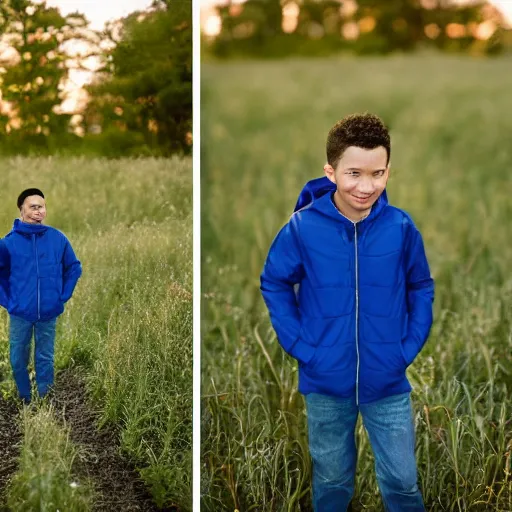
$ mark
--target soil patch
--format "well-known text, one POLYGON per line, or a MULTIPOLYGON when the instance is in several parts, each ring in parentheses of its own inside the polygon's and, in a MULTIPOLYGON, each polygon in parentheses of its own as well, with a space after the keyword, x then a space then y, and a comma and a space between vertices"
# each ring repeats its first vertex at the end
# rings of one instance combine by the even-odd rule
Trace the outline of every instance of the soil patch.
POLYGON ((118 435, 113 428, 104 428, 98 430, 97 425, 99 414, 93 408, 87 397, 84 381, 77 369, 69 368, 56 375, 54 396, 52 400, 57 416, 63 417, 70 429, 70 438, 81 450, 82 455, 75 460, 74 471, 78 477, 90 479, 93 483, 96 494, 93 512, 109 512, 120 510, 124 512, 145 512, 162 511, 156 507, 132 463, 120 453, 118 435))
POLYGON ((0 512, 8 511, 6 501, 6 491, 12 477, 15 473, 18 467, 18 460, 22 435, 19 428, 19 410, 16 404, 12 401, 7 401, 0 397, 0 512))

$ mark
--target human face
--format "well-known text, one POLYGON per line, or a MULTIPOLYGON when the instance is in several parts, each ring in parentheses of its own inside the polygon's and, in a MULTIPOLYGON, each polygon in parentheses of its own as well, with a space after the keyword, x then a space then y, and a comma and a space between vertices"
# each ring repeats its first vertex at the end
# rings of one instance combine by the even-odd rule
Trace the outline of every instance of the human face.
POLYGON ((366 149, 350 145, 344 152, 335 169, 330 164, 324 165, 324 171, 329 180, 336 184, 337 189, 334 195, 335 203, 340 212, 352 221, 357 222, 369 214, 373 205, 385 189, 389 175, 389 165, 387 161, 387 150, 382 146, 372 149, 366 149))
POLYGON ((45 200, 38 195, 35 195, 27 197, 22 205, 20 210, 21 216, 21 220, 26 223, 33 224, 42 224, 46 216, 46 207, 45 200))

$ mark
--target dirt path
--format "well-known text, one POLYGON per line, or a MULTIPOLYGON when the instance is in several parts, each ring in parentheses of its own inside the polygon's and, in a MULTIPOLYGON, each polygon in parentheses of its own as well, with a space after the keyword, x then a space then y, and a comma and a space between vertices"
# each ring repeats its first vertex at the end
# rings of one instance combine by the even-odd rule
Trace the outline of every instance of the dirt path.
POLYGON ((7 512, 6 497, 6 491, 11 478, 17 470, 17 460, 19 453, 19 447, 21 439, 21 434, 18 424, 19 412, 16 406, 12 401, 7 402, 0 396, 0 512, 7 512))
POLYGON ((93 411, 87 399, 84 382, 76 370, 68 369, 58 374, 56 378, 55 395, 52 400, 57 416, 62 415, 70 429, 71 440, 82 449, 83 457, 76 459, 74 470, 78 476, 86 477, 93 481, 97 497, 95 503, 94 512, 110 512, 120 510, 124 512, 149 512, 161 510, 156 508, 132 464, 119 454, 119 448, 118 437, 112 429, 103 429, 99 431, 96 426, 98 414, 93 411))
MULTIPOLYGON (((159 509, 154 505, 150 496, 133 465, 119 453, 118 437, 114 429, 96 429, 98 413, 93 410, 87 398, 83 379, 76 370, 68 369, 56 375, 55 394, 52 400, 57 418, 64 418, 70 430, 70 436, 73 443, 79 447, 82 455, 75 460, 73 470, 78 478, 87 478, 93 482, 96 496, 93 512, 111 512, 121 510, 125 512, 177 512, 178 509, 159 509)), ((19 428, 19 409, 15 402, 3 400, 0 396, 0 512, 8 512, 6 501, 6 491, 10 481, 17 469, 17 459, 22 438, 19 428)))

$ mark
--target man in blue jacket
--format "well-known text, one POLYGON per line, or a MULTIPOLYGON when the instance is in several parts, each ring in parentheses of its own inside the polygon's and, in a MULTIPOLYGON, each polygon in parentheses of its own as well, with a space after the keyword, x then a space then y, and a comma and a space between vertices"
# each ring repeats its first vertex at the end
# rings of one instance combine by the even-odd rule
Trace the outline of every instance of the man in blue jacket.
POLYGON ((32 188, 22 192, 18 198, 17 205, 20 211, 20 218, 15 220, 12 230, 0 243, 0 304, 8 310, 10 317, 10 359, 14 377, 20 397, 25 404, 31 401, 31 388, 28 370, 31 340, 34 333, 34 360, 37 389, 40 397, 46 396, 52 387, 54 379, 54 346, 56 319, 64 310, 64 305, 71 297, 82 271, 81 265, 65 235, 56 229, 43 224, 46 216, 46 205, 43 193, 38 189, 32 188))
POLYGON ((407 213, 388 204, 385 188, 389 177, 390 139, 388 131, 380 119, 370 113, 345 117, 331 129, 327 141, 327 163, 324 168, 325 177, 310 181, 301 192, 295 212, 273 241, 261 277, 261 290, 280 344, 299 363, 299 391, 305 395, 308 421, 309 447, 313 462, 313 503, 316 512, 346 511, 353 494, 356 464, 355 425, 360 412, 374 453, 377 479, 386 510, 392 512, 412 512, 425 510, 417 479, 414 430, 410 397, 411 387, 406 376, 406 369, 414 360, 427 340, 433 319, 432 310, 434 288, 420 233, 407 213))

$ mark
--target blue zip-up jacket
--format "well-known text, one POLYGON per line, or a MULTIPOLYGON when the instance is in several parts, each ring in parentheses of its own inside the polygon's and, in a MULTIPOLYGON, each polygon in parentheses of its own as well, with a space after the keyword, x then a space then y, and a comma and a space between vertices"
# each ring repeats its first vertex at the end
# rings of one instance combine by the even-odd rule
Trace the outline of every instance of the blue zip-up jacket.
POLYGON ((261 277, 261 290, 279 341, 284 350, 299 362, 299 391, 304 394, 318 393, 342 397, 355 396, 357 403, 367 403, 392 395, 409 392, 411 388, 405 373, 427 340, 433 320, 432 307, 434 288, 421 236, 408 214, 388 204, 386 191, 380 196, 365 219, 354 223, 339 213, 333 201, 335 186, 326 177, 309 181, 299 196, 295 212, 273 241, 261 277))
POLYGON ((24 223, 16 218, 12 230, 0 242, 0 304, 7 309, 9 313, 31 322, 52 320, 64 312, 64 305, 71 297, 82 271, 80 262, 76 257, 70 243, 64 234, 51 226, 24 223))

